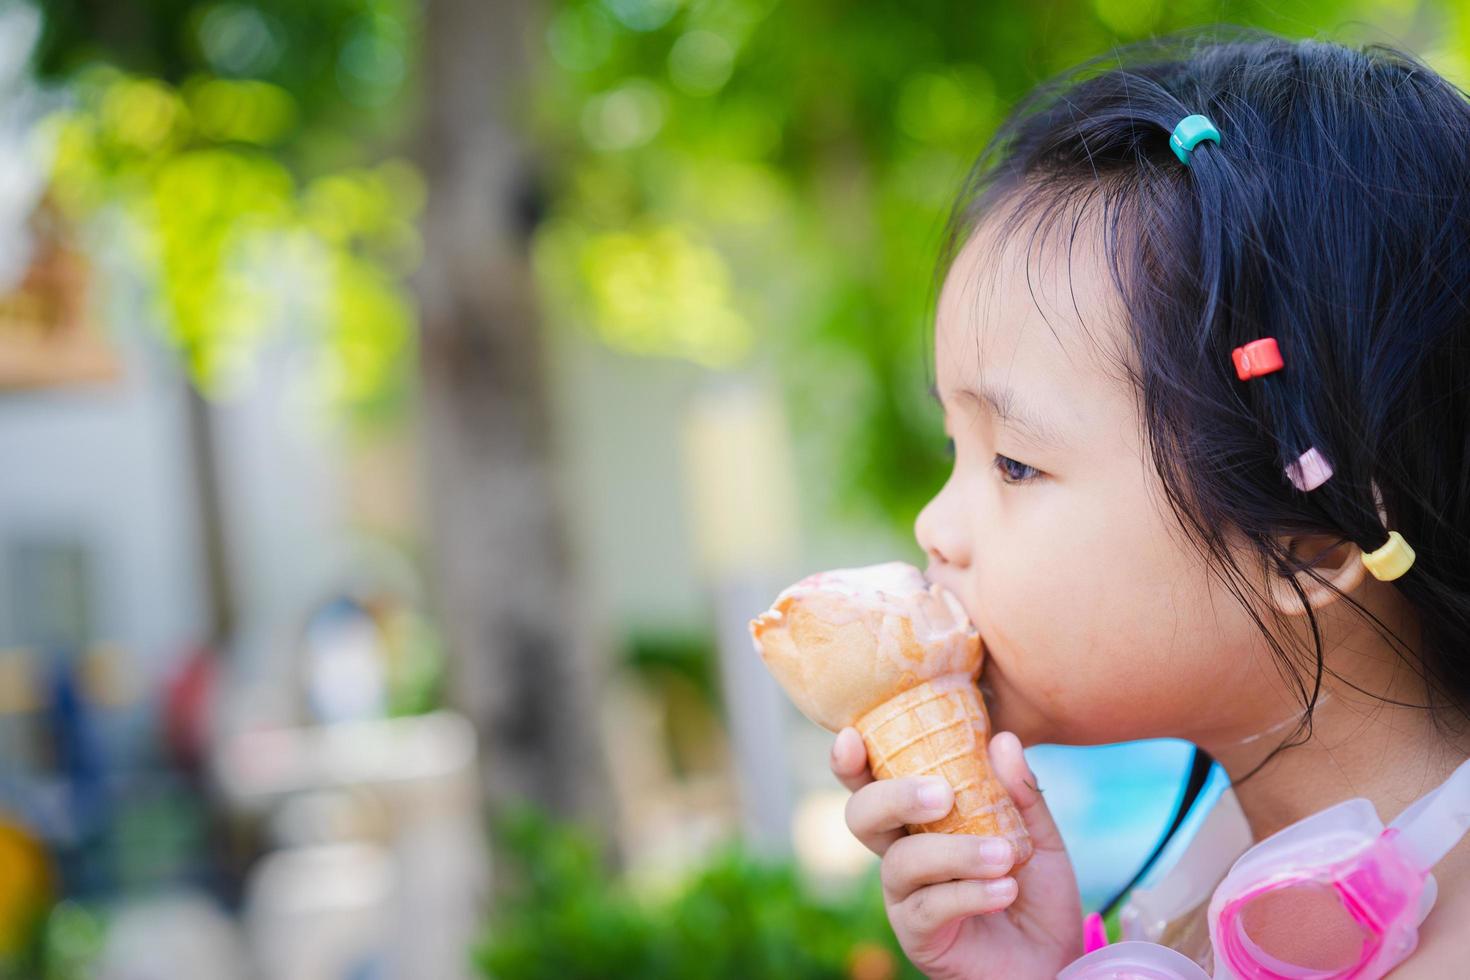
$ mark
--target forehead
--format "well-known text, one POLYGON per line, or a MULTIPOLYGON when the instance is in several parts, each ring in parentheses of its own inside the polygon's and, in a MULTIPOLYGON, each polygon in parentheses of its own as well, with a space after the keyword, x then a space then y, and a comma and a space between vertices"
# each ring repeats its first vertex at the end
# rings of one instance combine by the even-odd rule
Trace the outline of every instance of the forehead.
POLYGON ((1005 205, 986 217, 968 240, 948 271, 938 304, 935 329, 936 379, 941 392, 980 383, 1007 384, 1023 396, 1030 393, 1059 405, 1132 395, 1122 367, 1131 357, 1121 301, 1109 271, 1097 224, 1091 216, 1062 217, 1039 228, 1036 221, 1026 217, 1007 230, 1000 226, 1013 213, 1005 205))

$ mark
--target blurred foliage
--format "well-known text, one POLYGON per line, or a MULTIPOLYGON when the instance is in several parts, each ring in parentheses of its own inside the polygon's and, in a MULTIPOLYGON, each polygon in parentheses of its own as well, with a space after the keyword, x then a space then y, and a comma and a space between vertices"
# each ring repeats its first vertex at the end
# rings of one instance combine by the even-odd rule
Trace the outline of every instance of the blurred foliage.
POLYGON ((1126 901, 1118 901, 1104 918, 1104 928, 1109 942, 1117 942, 1123 939, 1120 920, 1121 910, 1126 901))
POLYGON ((715 638, 705 631, 634 630, 628 636, 621 659, 624 666, 642 676, 675 675, 687 681, 712 710, 723 711, 723 701, 719 694, 716 662, 715 638))
POLYGON ((41 952, 41 938, 47 910, 53 901, 56 888, 55 872, 41 842, 21 825, 0 811, 0 980, 36 974, 41 952))
POLYGON ((1043 4, 933 0, 787 0, 554 0, 543 37, 545 68, 528 118, 551 164, 549 216, 535 240, 536 271, 548 306, 560 320, 588 323, 602 341, 627 352, 682 358, 716 370, 744 368, 775 371, 789 397, 802 441, 809 483, 829 487, 839 512, 875 508, 904 530, 948 469, 940 423, 925 394, 932 350, 933 267, 942 220, 967 168, 1008 107, 1040 79, 1131 38, 1213 20, 1264 26, 1293 37, 1320 31, 1341 40, 1361 24, 1434 42, 1422 55, 1460 79, 1470 47, 1470 14, 1457 3, 1422 5, 1412 0, 1304 0, 1283 6, 1233 0, 1064 0, 1043 4))
POLYGON ((35 61, 42 74, 67 80, 70 106, 50 117, 44 131, 53 155, 53 196, 73 221, 109 232, 102 247, 120 245, 154 286, 155 315, 203 392, 221 396, 248 379, 261 344, 282 339, 304 348, 311 362, 302 408, 334 412, 345 409, 368 421, 397 416, 413 374, 415 310, 405 280, 421 257, 416 221, 424 200, 423 182, 412 165, 374 150, 371 135, 391 132, 402 95, 416 40, 415 7, 406 0, 336 0, 307 4, 200 3, 175 0, 98 5, 56 0, 48 3, 35 61))
POLYGON ((537 810, 527 808, 508 814, 495 829, 506 845, 504 852, 519 855, 521 864, 504 872, 517 875, 517 892, 496 914, 474 956, 479 969, 499 980, 571 979, 622 976, 646 978, 852 978, 862 980, 921 976, 903 956, 888 925, 875 876, 840 898, 825 900, 812 896, 790 865, 759 860, 728 846, 669 894, 642 895, 607 873, 590 835, 573 826, 553 823, 537 810))
POLYGON ((42 956, 45 980, 81 980, 95 975, 95 966, 99 960, 106 940, 107 924, 105 916, 92 906, 70 900, 57 903, 51 910, 46 920, 43 939, 42 956))
POLYGON ((50 905, 41 912, 24 946, 0 956, 0 980, 86 980, 98 975, 97 967, 107 937, 107 924, 102 913, 91 905, 71 900, 64 900, 50 905))
MULTIPOLYGON (((1039 80, 1123 41, 1208 21, 1260 25, 1293 37, 1314 33, 1349 42, 1361 34, 1402 41, 1462 85, 1470 80, 1470 7, 1447 0, 1299 0, 1283 6, 1248 0, 1062 0, 1050 4, 964 3, 959 0, 545 0, 539 34, 540 73, 521 111, 542 160, 550 207, 534 238, 534 266, 547 310, 557 321, 586 323, 605 344, 629 353, 680 358, 716 371, 756 368, 779 376, 802 438, 806 483, 829 493, 838 518, 872 510, 905 529, 948 468, 938 418, 926 399, 936 249, 943 217, 972 159, 1010 105, 1039 80)), ((412 224, 424 193, 411 169, 375 148, 403 133, 412 107, 422 10, 410 0, 41 0, 45 21, 35 64, 44 76, 77 80, 79 104, 62 119, 57 192, 79 210, 121 202, 156 280, 170 336, 203 385, 220 392, 242 377, 273 322, 308 323, 323 339, 317 400, 380 414, 399 408, 411 370, 413 311, 402 285, 420 252, 412 224)))
POLYGON ((445 707, 445 687, 447 667, 447 657, 440 633, 426 616, 409 607, 400 606, 376 613, 376 617, 383 632, 388 661, 386 667, 389 716, 398 717, 425 714, 445 707))
POLYGON ((726 704, 721 696, 714 637, 707 632, 642 629, 631 633, 620 658, 622 669, 632 674, 658 705, 662 748, 677 779, 702 773, 721 772, 728 763, 725 732, 726 704))
POLYGON ((38 0, 44 26, 32 63, 42 78, 68 80, 98 64, 110 64, 128 74, 155 79, 178 91, 194 80, 253 81, 290 99, 290 111, 271 143, 296 161, 292 168, 312 172, 359 160, 364 143, 398 136, 411 108, 412 71, 419 41, 419 3, 411 0, 122 0, 38 0))

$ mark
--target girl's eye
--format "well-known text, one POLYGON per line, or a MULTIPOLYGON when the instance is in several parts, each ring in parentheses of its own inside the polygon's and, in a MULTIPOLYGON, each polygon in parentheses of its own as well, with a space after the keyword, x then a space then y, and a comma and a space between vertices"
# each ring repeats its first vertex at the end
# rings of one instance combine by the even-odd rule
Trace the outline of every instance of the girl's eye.
POLYGON ((1003 482, 1012 485, 1018 485, 1030 482, 1040 476, 1042 472, 1035 468, 996 453, 995 460, 995 465, 1001 473, 1003 482))
MULTIPOLYGON (((997 453, 994 460, 997 469, 1001 472, 1003 482, 1009 485, 1019 485, 1031 482, 1042 475, 1041 471, 1033 467, 997 453)), ((956 457, 956 446, 954 438, 950 437, 945 439, 945 448, 946 456, 952 460, 956 457)))

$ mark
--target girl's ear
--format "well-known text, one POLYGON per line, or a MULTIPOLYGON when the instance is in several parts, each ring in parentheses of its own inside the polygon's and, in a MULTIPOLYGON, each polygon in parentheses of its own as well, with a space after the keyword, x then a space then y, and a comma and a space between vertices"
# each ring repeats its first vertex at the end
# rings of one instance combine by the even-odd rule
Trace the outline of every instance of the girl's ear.
MULTIPOLYGON (((1301 534, 1280 539, 1298 564, 1311 565, 1315 572, 1342 593, 1352 593, 1361 583, 1367 571, 1361 560, 1361 551, 1358 546, 1337 536, 1301 534)), ((1293 577, 1314 611, 1320 611, 1339 599, 1338 593, 1316 580, 1309 571, 1303 570, 1290 577, 1271 575, 1268 585, 1269 595, 1276 608, 1287 615, 1304 616, 1306 612, 1301 599, 1290 583, 1293 577)))

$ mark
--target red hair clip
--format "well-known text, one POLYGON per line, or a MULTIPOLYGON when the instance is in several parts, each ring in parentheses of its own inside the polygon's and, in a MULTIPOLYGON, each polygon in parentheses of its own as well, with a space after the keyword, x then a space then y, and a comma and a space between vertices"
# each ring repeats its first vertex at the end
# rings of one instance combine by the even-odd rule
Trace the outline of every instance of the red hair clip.
POLYGON ((1268 374, 1283 368, 1284 364, 1276 339, 1270 337, 1265 337, 1236 348, 1232 351, 1232 357, 1239 379, 1243 381, 1268 374))

